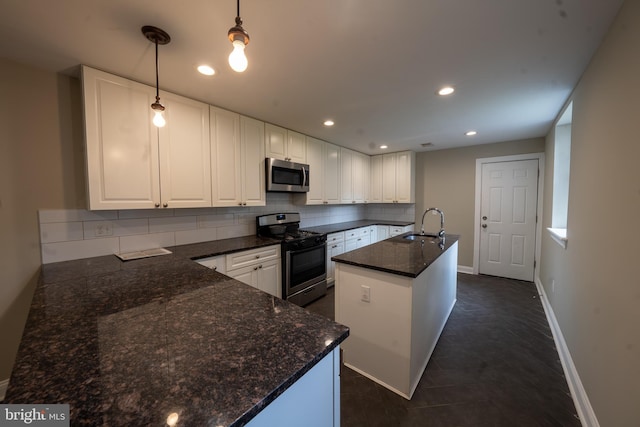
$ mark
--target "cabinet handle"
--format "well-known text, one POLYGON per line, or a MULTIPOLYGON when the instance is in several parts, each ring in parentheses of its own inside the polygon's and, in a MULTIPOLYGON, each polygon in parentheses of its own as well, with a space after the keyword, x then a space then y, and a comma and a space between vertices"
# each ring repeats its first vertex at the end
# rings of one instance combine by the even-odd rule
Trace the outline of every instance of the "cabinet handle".
POLYGON ((263 267, 263 265, 259 265, 259 267, 257 268, 262 269, 263 267))
POLYGON ((355 204, 356 202, 357 201, 353 200, 352 203, 355 204))
POLYGON ((168 207, 168 203, 165 202, 163 205, 164 208, 167 208, 168 207))
POLYGON ((160 207, 160 203, 155 203, 155 207, 157 208, 160 207))
POLYGON ((260 258, 260 255, 256 255, 255 258, 258 259, 260 258))
POLYGON ((254 267, 253 269, 255 272, 258 268, 259 267, 254 267))
POLYGON ((337 247, 337 245, 332 245, 332 249, 337 247))
POLYGON ((328 201, 323 201, 323 204, 328 204, 328 201))
POLYGON ((241 206, 242 206, 242 202, 239 202, 238 205, 241 206))

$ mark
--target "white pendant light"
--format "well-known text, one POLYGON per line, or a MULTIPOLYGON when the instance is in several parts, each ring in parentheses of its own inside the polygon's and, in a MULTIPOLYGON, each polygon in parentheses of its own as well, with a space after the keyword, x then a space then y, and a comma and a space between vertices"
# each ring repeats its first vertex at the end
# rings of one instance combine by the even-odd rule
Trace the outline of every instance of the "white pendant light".
POLYGON ((237 15, 235 19, 236 25, 230 29, 229 28, 228 35, 229 39, 233 46, 233 50, 229 56, 229 63, 232 69, 237 72, 242 72, 246 70, 248 65, 248 61, 244 52, 245 47, 250 41, 248 33, 242 26, 242 19, 240 16, 240 0, 237 0, 237 15))
POLYGON ((166 45, 171 41, 170 36, 165 31, 153 26, 143 26, 141 30, 147 39, 155 44, 155 56, 156 60, 155 64, 156 78, 156 101, 150 105, 155 114, 152 121, 155 126, 162 127, 166 125, 166 121, 163 115, 165 108, 160 102, 159 89, 159 72, 158 49, 158 45, 166 45))

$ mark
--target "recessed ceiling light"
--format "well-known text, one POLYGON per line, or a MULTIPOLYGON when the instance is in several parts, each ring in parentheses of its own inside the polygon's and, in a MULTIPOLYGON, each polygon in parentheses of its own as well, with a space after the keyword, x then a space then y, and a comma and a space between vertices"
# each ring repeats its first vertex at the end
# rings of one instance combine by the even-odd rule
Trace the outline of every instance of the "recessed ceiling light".
POLYGON ((211 67, 207 65, 201 65, 197 67, 197 69, 201 74, 205 75, 210 76, 215 74, 215 70, 211 67))
POLYGON ((449 86, 444 86, 446 87, 443 87, 437 92, 439 95, 444 96, 452 94, 455 90, 453 87, 449 86))
POLYGON ((324 123, 325 126, 330 127, 334 125, 335 124, 333 120, 327 119, 329 120, 325 120, 324 123))
POLYGON ((382 149, 386 149, 389 147, 386 145, 380 145, 380 147, 378 148, 382 149))
POLYGON ((474 136, 478 133, 476 131, 470 130, 465 133, 466 136, 474 136))

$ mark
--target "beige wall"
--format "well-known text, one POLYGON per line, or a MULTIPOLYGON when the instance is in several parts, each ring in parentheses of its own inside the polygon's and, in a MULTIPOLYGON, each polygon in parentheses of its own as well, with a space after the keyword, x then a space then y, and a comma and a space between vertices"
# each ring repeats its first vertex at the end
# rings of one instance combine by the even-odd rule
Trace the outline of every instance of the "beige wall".
MULTIPOLYGON (((534 139, 481 145, 469 147, 418 153, 416 163, 416 230, 419 230, 423 211, 429 207, 439 207, 445 212, 445 232, 460 235, 458 265, 473 267, 475 189, 476 159, 521 154, 544 152, 544 138, 534 139)), ((425 230, 438 230, 439 220, 430 215, 425 218, 425 230)))
POLYGON ((37 210, 41 208, 84 207, 84 177, 80 86, 77 80, 0 59, 0 320, 0 381, 9 377, 22 332, 40 264, 39 236, 37 210))
MULTIPOLYGON (((565 251, 544 232, 543 240, 540 278, 566 341, 578 373, 601 426, 629 427, 640 425, 640 279, 636 264, 640 255, 640 140, 638 133, 640 110, 640 1, 627 1, 573 93, 573 111, 568 222, 568 245, 565 251), (555 279, 555 292, 551 281, 555 279)), ((547 138, 546 159, 544 227, 551 225, 553 153, 553 131, 547 138)))

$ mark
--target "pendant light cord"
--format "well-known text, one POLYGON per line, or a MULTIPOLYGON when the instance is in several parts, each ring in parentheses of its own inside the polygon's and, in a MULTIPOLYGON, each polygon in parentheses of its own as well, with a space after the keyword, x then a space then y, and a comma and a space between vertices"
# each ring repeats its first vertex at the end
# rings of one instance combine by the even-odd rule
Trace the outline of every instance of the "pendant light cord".
POLYGON ((237 0, 237 15, 239 18, 240 14, 240 0, 237 0))
POLYGON ((159 69, 158 48, 158 42, 156 37, 155 43, 155 47, 156 65, 156 101, 160 100, 159 99, 159 69))

